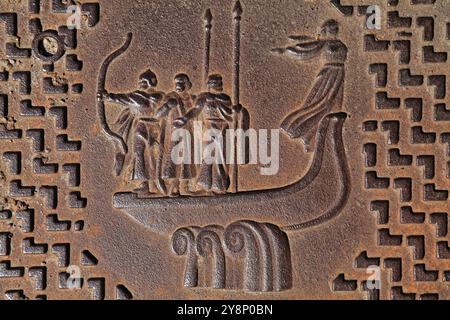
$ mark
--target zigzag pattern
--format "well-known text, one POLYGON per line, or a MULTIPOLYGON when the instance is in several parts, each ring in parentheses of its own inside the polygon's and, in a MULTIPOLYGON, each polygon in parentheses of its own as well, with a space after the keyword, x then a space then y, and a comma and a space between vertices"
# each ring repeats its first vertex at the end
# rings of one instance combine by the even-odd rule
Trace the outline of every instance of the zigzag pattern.
MULTIPOLYGON (((2 8, 5 4, 0 4, 0 27, 4 36, 3 69, 0 73, 0 154, 0 299, 129 299, 133 297, 132 293, 112 275, 105 276, 95 255, 83 245, 83 233, 86 228, 85 221, 88 199, 83 195, 81 173, 83 167, 80 162, 82 142, 66 131, 70 126, 70 112, 84 86, 76 81, 76 74, 82 72, 82 63, 77 56, 77 30, 72 30, 63 25, 53 30, 43 30, 43 25, 56 25, 65 23, 68 17, 66 1, 52 0, 50 12, 45 12, 45 22, 41 14, 44 7, 40 0, 28 0, 28 7, 23 1, 18 4, 8 4, 7 12, 2 8), (41 35, 53 37, 59 44, 58 50, 63 53, 59 56, 50 54, 34 43, 41 35), (19 24, 28 18, 28 32, 19 33, 19 24)), ((83 3, 80 8, 87 19, 85 28, 93 27, 99 22, 99 3, 83 3)))
MULTIPOLYGON (((435 1, 424 0, 401 3, 389 0, 381 11, 387 13, 387 30, 367 30, 363 42, 369 64, 367 72, 373 77, 375 93, 375 104, 367 114, 368 120, 361 125, 366 137, 362 144, 362 151, 365 157, 365 187, 372 203, 368 209, 375 217, 378 230, 373 248, 372 244, 355 258, 353 271, 335 275, 331 280, 333 291, 351 298, 386 299, 430 299, 449 298, 450 258, 448 227, 450 163, 450 134, 449 130, 450 112, 446 107, 448 82, 450 71, 448 67, 448 52, 450 48, 448 33, 449 23, 447 17, 434 6, 435 1), (381 287, 377 290, 367 290, 368 266, 379 266, 381 273, 381 287), (422 6, 420 11, 411 10, 417 5, 422 6)), ((358 11, 361 16, 365 14, 364 7, 360 6, 358 11)), ((339 1, 333 1, 339 10, 342 6, 339 1)))

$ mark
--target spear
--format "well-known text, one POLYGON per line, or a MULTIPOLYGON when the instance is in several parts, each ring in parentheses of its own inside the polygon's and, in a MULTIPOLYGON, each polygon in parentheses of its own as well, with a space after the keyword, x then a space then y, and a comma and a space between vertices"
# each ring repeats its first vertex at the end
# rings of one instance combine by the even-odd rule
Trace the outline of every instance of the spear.
POLYGON ((241 6, 240 1, 237 1, 235 5, 233 10, 234 30, 234 55, 233 61, 234 59, 233 68, 233 102, 236 107, 240 104, 240 36, 241 38, 240 24, 243 11, 241 6))
MULTIPOLYGON (((239 0, 235 4, 233 11, 234 36, 233 57, 233 103, 236 110, 240 110, 240 47, 241 35, 240 24, 243 11, 239 0)), ((231 166, 231 179, 230 192, 237 193, 238 191, 238 147, 242 147, 238 141, 238 137, 236 137, 235 143, 234 158, 234 162, 231 166)), ((235 112, 234 119, 234 129, 238 129, 239 125, 239 118, 241 114, 235 112)))
POLYGON ((204 88, 206 89, 207 80, 209 75, 210 63, 210 53, 211 41, 212 17, 211 10, 207 9, 205 13, 204 20, 205 35, 205 39, 204 66, 204 73, 203 77, 204 81, 204 88))

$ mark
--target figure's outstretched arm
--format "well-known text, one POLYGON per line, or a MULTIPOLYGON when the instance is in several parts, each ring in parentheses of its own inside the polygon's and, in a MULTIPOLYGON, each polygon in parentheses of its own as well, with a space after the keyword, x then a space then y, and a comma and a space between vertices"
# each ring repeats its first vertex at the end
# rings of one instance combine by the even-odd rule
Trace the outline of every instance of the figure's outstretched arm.
POLYGON ((313 40, 313 38, 309 36, 303 35, 292 35, 288 37, 291 40, 301 42, 305 42, 313 40))
POLYGON ((281 48, 273 49, 272 52, 283 54, 287 54, 301 60, 308 60, 318 56, 321 52, 324 46, 325 42, 323 41, 309 41, 307 42, 303 42, 296 45, 285 48, 281 48))
POLYGON ((169 101, 165 103, 164 102, 163 106, 162 106, 157 110, 155 114, 155 118, 158 119, 165 117, 168 115, 171 109, 171 104, 170 106, 171 101, 169 101))
POLYGON ((233 121, 232 114, 233 113, 231 100, 229 99, 223 100, 223 103, 218 104, 218 106, 219 110, 224 118, 228 121, 233 121))
POLYGON ((187 112, 184 116, 179 118, 174 121, 174 125, 177 127, 182 127, 190 120, 195 118, 200 114, 202 110, 204 105, 202 102, 198 102, 194 107, 187 112))
POLYGON ((199 104, 197 105, 187 112, 183 118, 187 119, 185 120, 190 120, 198 116, 201 112, 203 108, 203 104, 199 104))
POLYGON ((127 93, 123 94, 119 93, 106 93, 105 92, 104 97, 105 102, 108 102, 121 105, 123 106, 134 107, 138 107, 139 105, 136 100, 134 96, 134 93, 127 93))

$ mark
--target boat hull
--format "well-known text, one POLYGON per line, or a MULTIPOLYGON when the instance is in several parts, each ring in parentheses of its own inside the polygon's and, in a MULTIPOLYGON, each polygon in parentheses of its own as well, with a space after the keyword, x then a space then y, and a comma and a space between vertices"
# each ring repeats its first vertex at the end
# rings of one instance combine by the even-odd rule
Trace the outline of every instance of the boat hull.
POLYGON ((315 154, 310 169, 304 177, 291 185, 277 189, 220 195, 209 197, 182 197, 174 198, 142 199, 131 193, 118 193, 114 195, 114 206, 130 216, 139 223, 156 232, 164 234, 171 234, 180 227, 196 225, 202 226, 213 225, 226 226, 238 220, 248 220, 272 223, 287 231, 292 231, 316 226, 324 223, 337 216, 346 204, 350 190, 350 180, 346 156, 342 138, 342 130, 346 117, 345 113, 336 113, 328 116, 323 120, 317 134, 315 154))

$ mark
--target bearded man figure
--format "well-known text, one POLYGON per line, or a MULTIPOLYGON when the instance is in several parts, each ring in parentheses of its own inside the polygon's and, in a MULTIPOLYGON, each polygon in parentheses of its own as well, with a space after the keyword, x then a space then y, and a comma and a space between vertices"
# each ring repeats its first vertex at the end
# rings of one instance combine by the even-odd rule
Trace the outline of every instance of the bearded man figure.
POLYGON ((162 119, 162 127, 164 131, 163 140, 164 148, 164 152, 162 164, 162 177, 168 186, 168 192, 170 196, 183 195, 189 195, 193 193, 192 187, 190 183, 193 178, 195 178, 196 173, 193 156, 193 133, 191 123, 186 123, 182 132, 187 134, 180 137, 176 135, 178 127, 174 124, 176 119, 184 117, 193 106, 196 97, 189 92, 193 85, 186 74, 179 74, 174 77, 175 87, 175 91, 168 94, 163 105, 157 112, 157 117, 162 119), (173 153, 178 151, 180 142, 182 145, 183 157, 183 163, 176 163, 173 158, 173 153), (178 139, 184 139, 181 143, 178 139))
POLYGON ((231 99, 228 95, 223 93, 223 81, 221 75, 215 74, 209 76, 207 82, 208 92, 201 93, 197 99, 194 108, 187 113, 186 116, 176 120, 174 124, 178 127, 185 126, 190 119, 196 119, 202 123, 202 130, 205 134, 203 144, 207 146, 203 151, 203 157, 196 180, 196 186, 198 191, 207 193, 220 194, 226 193, 230 185, 229 171, 226 164, 226 150, 224 141, 226 137, 226 130, 232 126, 233 122, 233 112, 231 99))

